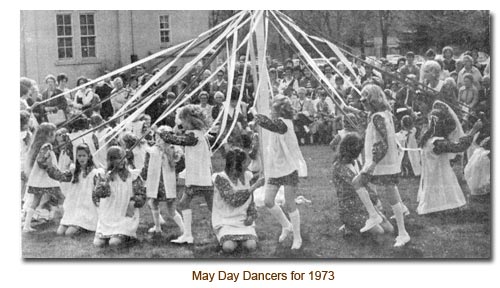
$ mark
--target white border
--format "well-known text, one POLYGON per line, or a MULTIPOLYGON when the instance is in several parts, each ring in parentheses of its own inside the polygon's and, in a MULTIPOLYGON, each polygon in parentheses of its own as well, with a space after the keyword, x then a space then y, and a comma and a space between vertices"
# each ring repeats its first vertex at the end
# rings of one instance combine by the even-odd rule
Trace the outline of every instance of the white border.
MULTIPOLYGON (((226 9, 230 7, 245 9, 277 9, 286 7, 286 9, 394 9, 491 9, 494 18, 496 8, 484 1, 469 2, 456 7, 457 1, 448 3, 444 1, 412 1, 417 7, 401 1, 386 1, 383 8, 378 1, 360 1, 339 3, 343 1, 315 1, 323 4, 315 4, 311 1, 302 1, 296 4, 289 1, 250 1, 231 2, 199 1, 181 2, 185 7, 173 6, 177 1, 163 1, 152 4, 139 1, 56 1, 29 1, 13 4, 11 8, 8 1, 3 3, 4 7, 1 19, 3 33, 2 58, 5 62, 1 70, 3 83, 1 114, 2 126, 5 130, 1 145, 2 157, 0 163, 2 187, 2 208, 0 213, 2 221, 0 254, 2 282, 5 287, 22 285, 24 287, 52 287, 62 285, 77 287, 164 287, 168 286, 185 287, 296 287, 385 287, 389 286, 406 287, 486 287, 498 282, 494 274, 499 272, 498 261, 383 261, 355 260, 351 261, 321 260, 293 260, 279 259, 272 261, 174 261, 125 261, 121 262, 97 261, 88 262, 78 261, 61 261, 23 262, 21 258, 21 239, 19 218, 19 164, 18 123, 18 85, 20 63, 19 38, 19 10, 44 9, 86 9, 98 7, 102 9, 129 9, 133 10, 156 9, 177 9, 182 10, 194 7, 198 9, 226 9), (285 281, 256 282, 250 281, 208 283, 191 281, 191 271, 196 269, 213 272, 223 269, 235 272, 245 270, 252 270, 258 272, 287 272, 292 270, 304 272, 311 270, 333 269, 337 277, 333 282, 285 281)), ((494 237, 493 249, 494 259, 498 248, 498 237, 494 237)), ((493 231, 499 231, 499 220, 495 216, 493 231)), ((495 112, 499 111, 499 100, 494 100, 495 112)), ((498 38, 498 31, 493 28, 494 38, 498 38)), ((499 135, 498 127, 495 127, 495 135, 499 135)), ((495 145, 494 152, 498 151, 499 145, 495 145)), ((493 198, 497 200, 496 194, 493 190, 493 198)))

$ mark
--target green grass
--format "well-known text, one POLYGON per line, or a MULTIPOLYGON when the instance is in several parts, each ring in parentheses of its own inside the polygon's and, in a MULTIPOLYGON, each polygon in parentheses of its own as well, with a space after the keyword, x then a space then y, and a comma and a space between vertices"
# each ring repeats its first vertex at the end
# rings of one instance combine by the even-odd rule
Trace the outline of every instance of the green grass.
MULTIPOLYGON (((401 179, 399 188, 404 202, 412 212, 406 219, 406 227, 413 240, 405 247, 400 249, 392 248, 395 235, 387 235, 375 240, 369 237, 354 236, 345 240, 338 230, 340 224, 336 200, 336 196, 331 187, 330 170, 332 158, 329 148, 325 146, 305 146, 302 150, 308 165, 309 177, 301 180, 298 194, 312 200, 312 204, 304 204, 299 206, 302 222, 303 249, 295 253, 290 252, 291 240, 279 245, 277 239, 280 232, 280 226, 265 209, 259 209, 259 217, 256 224, 256 228, 259 239, 259 249, 251 254, 239 251, 230 256, 220 252, 215 236, 211 233, 209 212, 202 199, 195 199, 192 204, 193 212, 193 232, 195 239, 195 245, 181 246, 172 244, 168 241, 180 234, 173 221, 169 220, 163 228, 163 238, 153 240, 146 231, 152 224, 151 214, 148 207, 141 209, 141 223, 138 230, 139 242, 129 247, 117 250, 93 248, 93 233, 82 234, 74 238, 61 237, 55 234, 57 223, 40 224, 37 232, 28 235, 24 234, 22 246, 24 258, 491 258, 490 198, 469 199, 467 207, 457 212, 426 216, 419 216, 415 211, 417 205, 416 198, 419 184, 418 179, 401 179)), ((463 180, 460 167, 456 165, 455 170, 465 192, 469 196, 469 192, 463 180)), ((221 159, 216 159, 213 167, 221 167, 221 159)), ((390 216, 393 212, 385 205, 384 210, 390 216)))

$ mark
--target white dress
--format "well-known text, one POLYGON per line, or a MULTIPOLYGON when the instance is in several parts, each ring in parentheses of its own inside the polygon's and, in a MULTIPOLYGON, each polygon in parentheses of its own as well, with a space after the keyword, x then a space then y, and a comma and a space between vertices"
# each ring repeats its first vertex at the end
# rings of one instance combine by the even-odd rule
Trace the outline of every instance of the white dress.
MULTIPOLYGON (((70 170, 71 167, 70 167, 73 162, 67 153, 66 150, 62 150, 59 156, 57 168, 61 171, 66 171, 70 170)), ((60 187, 61 187, 61 191, 66 198, 68 191, 73 188, 71 188, 72 184, 65 182, 61 182, 60 187)))
POLYGON ((64 212, 63 216, 60 222, 61 225, 72 225, 80 227, 90 231, 95 231, 97 226, 98 216, 97 208, 92 201, 92 193, 94 186, 94 176, 104 173, 101 169, 94 169, 84 178, 82 173, 80 172, 78 184, 69 183, 69 188, 66 192, 66 197, 63 204, 64 212))
POLYGON ((465 198, 456 176, 449 162, 449 153, 435 154, 433 151, 435 140, 445 140, 441 137, 432 137, 427 142, 423 148, 422 153, 422 174, 417 199, 419 203, 417 210, 418 214, 424 214, 457 208, 466 204, 465 198))
POLYGON ((96 235, 102 238, 108 238, 114 235, 124 235, 136 238, 136 232, 139 225, 140 216, 138 207, 136 208, 132 217, 127 217, 126 214, 131 198, 134 195, 132 182, 139 177, 139 171, 135 170, 130 170, 131 175, 124 181, 117 175, 115 175, 115 180, 110 182, 110 196, 105 198, 101 198, 99 203, 98 214, 99 218, 97 224, 96 235))
POLYGON ((193 146, 185 146, 185 159, 186 173, 185 180, 186 186, 212 186, 211 167, 211 156, 210 147, 208 141, 205 136, 205 132, 201 130, 187 130, 185 134, 193 133, 198 140, 197 144, 193 146))
MULTIPOLYGON (((409 132, 405 130, 401 130, 396 134, 396 138, 401 146, 403 148, 418 149, 416 138, 415 139, 416 128, 412 128, 409 132)), ((405 152, 408 153, 408 157, 410 161, 414 175, 418 177, 421 173, 421 158, 420 151, 399 151, 399 159, 400 166, 403 159, 405 152)))
POLYGON ((375 143, 383 140, 375 127, 373 120, 376 115, 380 115, 384 118, 387 135, 388 147, 386 155, 376 165, 372 175, 391 175, 401 173, 399 158, 399 153, 397 148, 395 131, 392 116, 389 111, 383 111, 372 114, 366 130, 365 139, 365 166, 370 166, 373 161, 373 153, 372 149, 375 143))
POLYGON ((472 195, 483 195, 488 193, 492 189, 489 189, 491 184, 490 179, 490 159, 489 157, 490 151, 483 148, 484 147, 480 147, 475 149, 466 166, 464 170, 464 175, 472 195))
MULTIPOLYGON (((222 237, 232 235, 252 235, 256 238, 255 223, 251 225, 247 226, 243 223, 247 217, 247 211, 252 201, 251 195, 240 207, 234 207, 225 201, 221 195, 219 190, 215 186, 214 193, 212 215, 212 225, 218 240, 221 241, 222 237)), ((217 173, 213 175, 213 181, 215 182, 216 177, 219 176, 228 180, 234 191, 250 189, 250 181, 252 177, 252 173, 248 171, 245 174, 245 183, 241 183, 239 179, 237 185, 230 181, 225 172, 217 173)))
POLYGON ((277 178, 289 175, 295 171, 298 171, 298 177, 307 177, 307 165, 303 157, 295 134, 292 120, 283 118, 278 118, 283 121, 287 127, 287 132, 284 134, 274 133, 270 133, 270 145, 264 148, 266 152, 265 155, 269 159, 264 159, 266 167, 266 177, 277 178))

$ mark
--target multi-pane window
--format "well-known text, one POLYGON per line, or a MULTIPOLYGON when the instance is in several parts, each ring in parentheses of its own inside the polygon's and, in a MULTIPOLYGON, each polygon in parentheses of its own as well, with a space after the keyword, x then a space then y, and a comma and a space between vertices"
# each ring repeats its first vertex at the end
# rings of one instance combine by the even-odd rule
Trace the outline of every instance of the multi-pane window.
POLYGON ((71 14, 56 14, 57 35, 58 59, 68 59, 73 58, 73 44, 72 27, 71 14))
POLYGON ((96 57, 96 38, 95 29, 94 14, 90 14, 80 14, 80 24, 81 46, 82 58, 96 57))
POLYGON ((169 43, 170 41, 170 30, 169 15, 161 15, 160 18, 160 43, 164 44, 165 43, 169 43))

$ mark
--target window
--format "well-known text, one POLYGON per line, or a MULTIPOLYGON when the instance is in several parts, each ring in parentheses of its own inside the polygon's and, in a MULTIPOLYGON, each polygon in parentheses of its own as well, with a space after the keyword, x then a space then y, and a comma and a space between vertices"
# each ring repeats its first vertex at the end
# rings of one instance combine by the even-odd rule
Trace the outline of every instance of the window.
POLYGON ((80 14, 80 26, 81 46, 82 58, 96 57, 96 38, 95 31, 94 14, 80 14))
POLYGON ((170 29, 169 16, 167 15, 161 15, 160 18, 160 43, 162 44, 169 43, 170 41, 170 29))
POLYGON ((57 32, 57 36, 58 58, 61 59, 69 59, 73 58, 73 44, 71 16, 70 14, 57 14, 56 17, 57 32))

